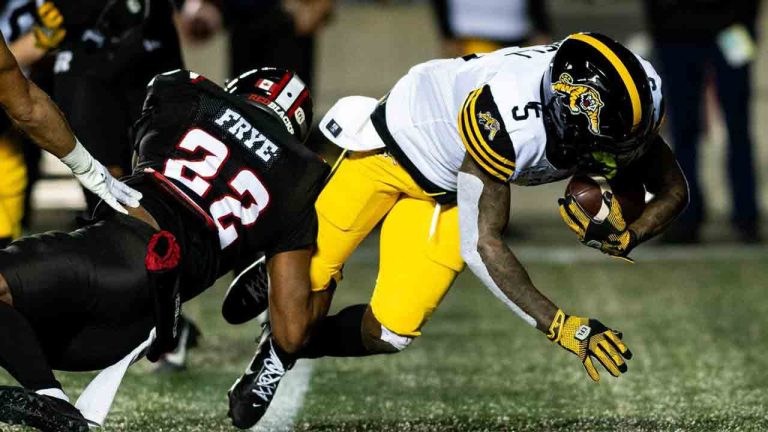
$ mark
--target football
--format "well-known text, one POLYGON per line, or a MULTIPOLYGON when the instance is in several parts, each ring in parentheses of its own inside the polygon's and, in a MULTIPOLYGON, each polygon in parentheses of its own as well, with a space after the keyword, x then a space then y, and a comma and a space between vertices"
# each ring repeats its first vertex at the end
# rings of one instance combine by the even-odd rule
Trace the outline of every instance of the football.
POLYGON ((621 206, 623 217, 627 223, 632 223, 641 215, 646 205, 645 196, 645 189, 642 183, 629 180, 608 180, 599 176, 576 175, 568 182, 565 192, 565 196, 573 196, 577 203, 592 217, 596 217, 600 211, 603 203, 602 196, 603 190, 609 191, 616 196, 621 206))

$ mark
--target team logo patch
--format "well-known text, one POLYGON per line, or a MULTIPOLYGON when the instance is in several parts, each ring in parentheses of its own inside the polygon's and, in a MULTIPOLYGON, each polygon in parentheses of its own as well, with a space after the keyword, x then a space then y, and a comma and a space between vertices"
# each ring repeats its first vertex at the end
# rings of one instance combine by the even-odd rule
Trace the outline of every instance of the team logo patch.
POLYGON ((591 86, 580 84, 573 84, 573 78, 567 73, 562 73, 558 81, 550 85, 552 89, 560 94, 568 97, 568 106, 572 114, 583 114, 589 119, 589 131, 596 135, 600 135, 600 113, 604 104, 601 99, 599 92, 591 86))
POLYGON ((491 141, 493 141, 496 135, 500 130, 500 123, 492 116, 490 112, 479 112, 478 115, 478 120, 479 124, 483 125, 484 129, 489 132, 488 139, 491 141))
POLYGON ((326 126, 326 129, 332 134, 334 138, 336 138, 341 134, 342 130, 342 128, 335 120, 331 119, 326 126))

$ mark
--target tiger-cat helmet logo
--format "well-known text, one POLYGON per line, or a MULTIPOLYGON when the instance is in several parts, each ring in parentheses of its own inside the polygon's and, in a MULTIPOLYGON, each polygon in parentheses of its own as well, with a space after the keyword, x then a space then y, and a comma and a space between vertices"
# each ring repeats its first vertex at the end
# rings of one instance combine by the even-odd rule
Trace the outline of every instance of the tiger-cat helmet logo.
POLYGON ((600 113, 604 103, 601 99, 599 92, 591 86, 580 84, 574 84, 572 76, 567 73, 561 73, 559 80, 551 85, 552 90, 564 96, 568 96, 568 106, 572 114, 583 114, 589 119, 589 131, 595 135, 600 135, 600 113))

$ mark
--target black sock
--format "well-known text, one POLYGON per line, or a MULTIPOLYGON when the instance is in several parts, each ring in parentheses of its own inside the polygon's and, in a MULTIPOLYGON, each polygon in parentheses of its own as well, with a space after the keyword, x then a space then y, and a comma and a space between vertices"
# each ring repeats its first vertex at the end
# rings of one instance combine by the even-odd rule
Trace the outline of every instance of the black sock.
POLYGON ((11 306, 4 302, 0 302, 0 365, 5 369, 25 388, 35 390, 50 388, 61 388, 60 384, 55 378, 41 347, 36 334, 26 318, 11 306))
POLYGON ((297 358, 317 358, 325 356, 342 357, 355 357, 364 356, 369 354, 363 343, 361 330, 364 314, 368 306, 366 303, 347 307, 335 315, 324 318, 318 323, 307 345, 297 353, 297 358))
POLYGON ((10 237, 0 237, 0 249, 4 249, 6 247, 12 242, 12 238, 10 237))

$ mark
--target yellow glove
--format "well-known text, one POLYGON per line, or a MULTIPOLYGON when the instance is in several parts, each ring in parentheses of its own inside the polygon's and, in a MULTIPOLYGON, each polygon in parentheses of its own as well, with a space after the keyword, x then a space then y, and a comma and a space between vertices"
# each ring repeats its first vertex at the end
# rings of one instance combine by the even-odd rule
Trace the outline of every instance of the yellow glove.
POLYGON ((64 19, 60 11, 52 2, 49 1, 42 4, 38 9, 38 16, 40 24, 34 26, 33 30, 37 46, 47 50, 55 48, 59 45, 66 35, 66 30, 63 26, 64 19))
POLYGON ((632 249, 637 245, 637 235, 629 229, 623 217, 621 207, 615 196, 610 192, 605 192, 602 197, 609 210, 608 215, 601 221, 589 216, 571 195, 559 200, 560 215, 570 229, 578 235, 580 241, 585 245, 599 250, 604 253, 631 261, 627 256, 632 249))
POLYGON ((627 366, 623 358, 632 359, 632 353, 622 341, 622 334, 605 326, 598 320, 567 315, 559 308, 547 334, 549 339, 579 357, 591 379, 598 383, 600 378, 591 358, 595 357, 615 378, 627 371, 627 366))

